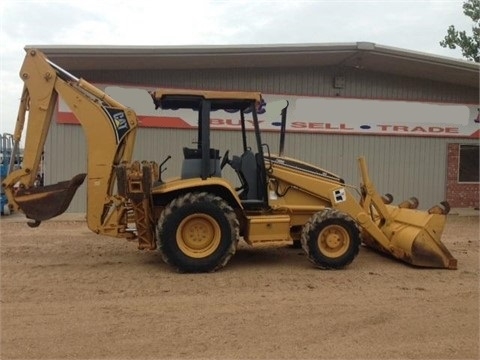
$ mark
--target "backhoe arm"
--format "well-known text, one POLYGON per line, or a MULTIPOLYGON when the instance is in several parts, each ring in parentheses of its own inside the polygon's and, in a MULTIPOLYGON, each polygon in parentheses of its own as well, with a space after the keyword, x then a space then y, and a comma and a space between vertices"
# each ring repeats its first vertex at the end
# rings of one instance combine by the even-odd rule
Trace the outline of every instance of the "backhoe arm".
POLYGON ((113 194, 115 179, 115 166, 131 160, 138 121, 134 111, 117 102, 102 91, 82 79, 78 79, 48 60, 40 51, 28 49, 20 73, 24 85, 14 135, 15 147, 19 144, 26 125, 24 157, 22 168, 11 172, 6 178, 3 184, 9 203, 14 209, 23 211, 28 218, 35 220, 34 227, 44 220, 58 215, 66 210, 76 190, 85 178, 85 174, 79 174, 71 180, 52 185, 34 187, 35 179, 38 173, 41 157, 59 95, 77 118, 84 131, 87 144, 87 224, 92 231, 113 236, 126 236, 126 199, 113 194))

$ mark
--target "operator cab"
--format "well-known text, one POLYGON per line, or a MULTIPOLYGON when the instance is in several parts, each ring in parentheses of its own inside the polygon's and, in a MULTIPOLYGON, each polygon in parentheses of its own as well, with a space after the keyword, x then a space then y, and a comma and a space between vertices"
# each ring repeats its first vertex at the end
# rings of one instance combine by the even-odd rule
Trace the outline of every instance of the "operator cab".
POLYGON ((237 189, 243 206, 247 209, 260 209, 268 206, 267 198, 265 161, 263 154, 257 113, 257 109, 262 103, 261 93, 253 92, 233 92, 160 89, 150 93, 154 101, 156 108, 167 110, 190 109, 198 113, 198 128, 196 144, 195 148, 183 147, 184 156, 181 175, 182 179, 198 177, 204 179, 214 176, 221 176, 221 170, 228 164, 234 169, 237 174, 241 184, 237 189), (229 157, 229 150, 226 150, 222 160, 220 157, 220 151, 210 147, 210 124, 211 112, 222 110, 230 113, 239 114, 242 133, 242 155, 229 157), (253 149, 247 142, 245 113, 251 114, 255 135, 255 146, 253 149))

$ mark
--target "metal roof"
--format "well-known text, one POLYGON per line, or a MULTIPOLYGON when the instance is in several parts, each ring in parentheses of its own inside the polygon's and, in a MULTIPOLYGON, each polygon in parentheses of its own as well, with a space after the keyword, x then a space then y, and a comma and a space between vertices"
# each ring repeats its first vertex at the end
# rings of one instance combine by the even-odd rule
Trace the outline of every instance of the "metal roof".
POLYGON ((44 52, 51 60, 67 70, 97 70, 106 69, 110 70, 173 69, 239 68, 330 66, 349 67, 410 77, 420 78, 478 88, 479 84, 480 65, 473 62, 365 42, 350 43, 261 45, 144 46, 104 46, 28 45, 25 49, 36 48, 44 52))

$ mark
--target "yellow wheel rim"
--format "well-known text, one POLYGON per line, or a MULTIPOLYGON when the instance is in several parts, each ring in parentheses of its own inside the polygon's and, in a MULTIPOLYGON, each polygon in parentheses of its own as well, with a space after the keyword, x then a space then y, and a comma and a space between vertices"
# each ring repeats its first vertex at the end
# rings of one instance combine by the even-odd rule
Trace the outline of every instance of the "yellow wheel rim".
POLYGON ((318 246, 322 254, 332 258, 339 257, 345 254, 349 246, 350 242, 350 237, 347 231, 342 226, 336 225, 329 225, 322 230, 319 235, 317 240, 318 242, 318 246))
POLYGON ((213 217, 206 214, 192 214, 181 221, 176 233, 176 238, 178 246, 185 255, 195 258, 203 258, 212 254, 219 246, 221 238, 221 232, 220 227, 213 217))

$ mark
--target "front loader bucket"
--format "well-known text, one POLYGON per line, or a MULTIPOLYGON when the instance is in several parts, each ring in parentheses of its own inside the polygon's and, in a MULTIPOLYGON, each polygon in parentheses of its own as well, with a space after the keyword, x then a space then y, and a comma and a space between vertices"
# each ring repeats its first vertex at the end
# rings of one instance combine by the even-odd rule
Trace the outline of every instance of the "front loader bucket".
POLYGON ((38 226, 41 221, 50 219, 61 214, 66 211, 77 189, 84 181, 86 174, 78 174, 68 181, 64 181, 56 184, 25 189, 20 188, 14 195, 14 199, 23 213, 30 219, 35 220, 34 225, 38 226))
POLYGON ((453 269, 457 269, 457 261, 451 254, 441 241, 442 234, 450 207, 446 201, 425 211, 415 210, 418 206, 418 199, 413 197, 406 201, 402 202, 397 206, 390 205, 393 201, 393 196, 380 196, 376 191, 374 186, 369 177, 365 159, 360 156, 359 164, 363 180, 361 204, 365 212, 358 216, 358 220, 363 229, 362 233, 364 245, 380 250, 414 266, 453 269))
POLYGON ((363 240, 366 245, 382 251, 410 264, 421 267, 457 269, 457 261, 441 241, 441 238, 446 220, 446 216, 438 214, 430 214, 426 212, 405 208, 401 208, 393 206, 386 206, 387 210, 390 214, 390 220, 377 224, 381 230, 389 240, 388 246, 382 246, 370 236, 366 233, 363 240))

